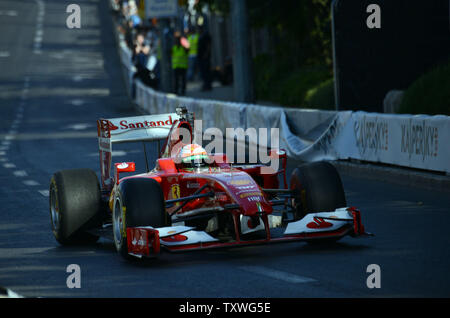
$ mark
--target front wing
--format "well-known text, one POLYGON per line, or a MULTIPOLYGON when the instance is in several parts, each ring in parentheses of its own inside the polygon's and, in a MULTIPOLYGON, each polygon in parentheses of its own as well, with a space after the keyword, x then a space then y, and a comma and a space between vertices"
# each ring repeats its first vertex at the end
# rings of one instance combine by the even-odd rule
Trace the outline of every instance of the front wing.
POLYGON ((131 227, 127 228, 127 241, 129 254, 138 257, 149 257, 158 255, 161 251, 161 247, 172 252, 227 247, 272 243, 315 240, 330 238, 340 238, 347 235, 355 237, 371 235, 370 233, 365 232, 364 226, 362 225, 360 211, 354 208, 341 208, 331 212, 324 212, 308 214, 300 220, 288 223, 281 236, 272 237, 269 230, 267 235, 264 239, 242 240, 226 242, 222 242, 203 231, 197 231, 195 228, 186 226, 176 226, 160 228, 154 228, 149 226, 135 227, 131 227))

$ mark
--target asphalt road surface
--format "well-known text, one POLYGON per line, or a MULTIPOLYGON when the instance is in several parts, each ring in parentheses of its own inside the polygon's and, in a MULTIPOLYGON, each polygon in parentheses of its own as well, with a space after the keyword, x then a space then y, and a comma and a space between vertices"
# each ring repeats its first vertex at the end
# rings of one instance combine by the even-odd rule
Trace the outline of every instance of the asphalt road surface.
MULTIPOLYGON (((365 228, 377 236, 363 239, 344 238, 334 246, 316 247, 303 243, 294 243, 178 254, 163 253, 158 260, 127 263, 116 253, 112 242, 102 239, 95 246, 62 248, 54 239, 50 229, 48 206, 48 186, 51 175, 58 170, 72 168, 90 168, 98 171, 98 152, 96 134, 96 120, 101 117, 109 118, 138 115, 126 95, 112 30, 111 18, 106 1, 77 1, 81 8, 81 29, 70 29, 66 27, 68 1, 7 0, 0 3, 0 168, 0 285, 31 297, 450 297, 450 254, 449 250, 450 198, 443 193, 367 180, 360 176, 343 175, 348 204, 361 208, 365 228), (69 264, 78 264, 81 270, 81 288, 69 289, 65 283, 69 275, 66 271, 69 264), (380 267, 380 288, 368 288, 366 282, 369 275, 367 268, 372 263, 380 267)), ((114 153, 119 161, 135 159, 139 167, 143 165, 141 148, 129 146, 114 153)), ((290 163, 289 171, 296 166, 290 163)))

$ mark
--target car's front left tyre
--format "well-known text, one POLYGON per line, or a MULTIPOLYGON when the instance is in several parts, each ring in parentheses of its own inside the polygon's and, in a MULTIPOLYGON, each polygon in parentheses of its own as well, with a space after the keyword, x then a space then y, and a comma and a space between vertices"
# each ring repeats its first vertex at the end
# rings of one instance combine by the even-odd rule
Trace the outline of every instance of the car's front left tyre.
MULTIPOLYGON (((294 210, 294 219, 299 220, 306 216, 307 213, 326 212, 331 212, 343 207, 347 206, 344 188, 339 173, 331 163, 323 161, 302 164, 293 171, 290 182, 290 189, 295 191, 295 195, 292 202, 294 210)), ((331 238, 325 238, 307 240, 311 244, 328 244, 337 241, 341 237, 333 237, 331 238)))
POLYGON ((131 178, 123 181, 120 185, 114 199, 113 214, 112 218, 113 224, 113 230, 114 242, 117 252, 126 259, 131 258, 128 252, 127 239, 127 234, 126 232, 128 227, 146 226, 150 226, 155 228, 169 226, 170 224, 170 217, 165 210, 165 203, 163 193, 161 187, 157 181, 147 178, 131 178))

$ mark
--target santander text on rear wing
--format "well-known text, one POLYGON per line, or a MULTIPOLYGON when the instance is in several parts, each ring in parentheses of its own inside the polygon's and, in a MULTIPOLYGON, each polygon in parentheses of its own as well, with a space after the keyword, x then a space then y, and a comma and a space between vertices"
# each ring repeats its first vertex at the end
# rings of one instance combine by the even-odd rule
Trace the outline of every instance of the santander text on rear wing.
POLYGON ((178 113, 171 113, 167 114, 149 115, 109 119, 99 119, 97 122, 99 149, 102 188, 109 191, 112 187, 111 167, 112 155, 112 144, 117 143, 143 141, 153 141, 165 139, 168 135, 173 124, 180 119, 178 113))
POLYGON ((174 122, 178 121, 179 117, 176 113, 168 113, 170 114, 149 115, 110 119, 99 119, 97 123, 98 129, 98 137, 109 139, 104 141, 111 144, 114 143, 138 141, 152 141, 166 138, 174 122))

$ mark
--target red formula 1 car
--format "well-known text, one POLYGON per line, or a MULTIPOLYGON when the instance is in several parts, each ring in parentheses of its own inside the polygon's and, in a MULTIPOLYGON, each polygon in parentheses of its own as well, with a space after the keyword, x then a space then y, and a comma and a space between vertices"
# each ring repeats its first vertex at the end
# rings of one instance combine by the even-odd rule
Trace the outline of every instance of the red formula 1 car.
POLYGON ((347 205, 340 177, 333 166, 326 162, 318 162, 301 165, 293 171, 288 187, 286 175, 286 153, 278 149, 269 151, 271 158, 279 160, 282 168, 275 171, 261 164, 245 165, 231 164, 225 154, 207 154, 202 147, 192 142, 194 127, 193 115, 184 108, 178 108, 176 113, 98 120, 98 129, 101 178, 100 183, 94 171, 87 169, 64 170, 54 173, 50 185, 50 211, 52 230, 57 241, 63 245, 96 241, 101 235, 112 238, 118 252, 126 258, 156 256, 163 250, 180 251, 295 241, 322 242, 335 241, 347 235, 355 237, 367 235, 362 224, 359 210, 347 205), (136 168, 134 162, 121 162, 112 164, 112 145, 120 142, 157 141, 159 146, 161 140, 165 140, 153 170, 140 174, 123 176, 124 173, 134 172, 136 168))

